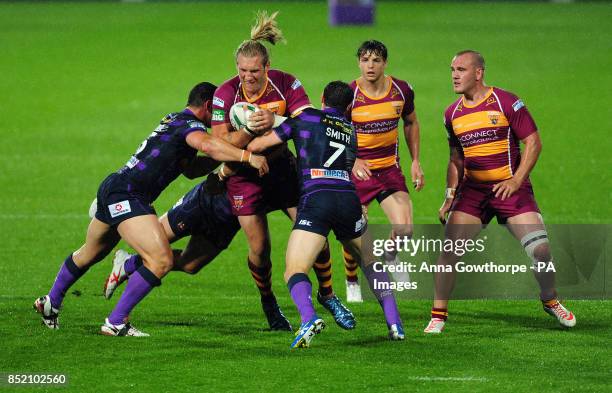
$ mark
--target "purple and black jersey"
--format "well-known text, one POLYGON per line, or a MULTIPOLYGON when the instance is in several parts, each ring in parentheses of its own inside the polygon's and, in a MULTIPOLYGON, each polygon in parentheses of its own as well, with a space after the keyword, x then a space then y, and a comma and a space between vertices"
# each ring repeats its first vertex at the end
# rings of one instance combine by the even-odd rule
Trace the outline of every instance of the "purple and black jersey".
POLYGON ((300 190, 302 194, 319 190, 354 190, 354 186, 350 179, 350 175, 356 156, 357 142, 353 127, 349 121, 338 111, 332 108, 327 108, 323 111, 312 108, 307 108, 296 117, 288 119, 274 130, 280 139, 286 141, 293 139, 298 157, 298 169, 300 176, 300 190))
POLYGON ((143 141, 137 150, 127 163, 118 172, 128 184, 128 191, 140 194, 149 203, 153 202, 166 187, 182 173, 184 165, 196 156, 197 151, 186 143, 186 138, 189 133, 196 131, 206 131, 206 126, 188 108, 180 112, 172 113, 167 115, 161 120, 159 125, 147 139, 143 141))

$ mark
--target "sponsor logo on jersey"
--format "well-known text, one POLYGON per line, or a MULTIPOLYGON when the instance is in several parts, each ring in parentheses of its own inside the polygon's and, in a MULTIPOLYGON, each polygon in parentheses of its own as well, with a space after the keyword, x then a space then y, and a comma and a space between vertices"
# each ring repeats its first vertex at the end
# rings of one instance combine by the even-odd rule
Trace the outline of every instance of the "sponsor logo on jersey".
POLYGON ((215 106, 224 107, 225 104, 223 100, 217 97, 213 97, 213 105, 215 106))
POLYGON ((486 102, 486 103, 485 107, 486 106, 496 103, 496 101, 494 97, 489 97, 486 102))
POLYGON ((123 201, 108 205, 108 207, 111 217, 114 218, 131 212, 131 208, 130 204, 128 200, 123 201))
POLYGON ((198 128, 206 130, 206 127, 202 122, 198 121, 187 121, 187 124, 189 128, 198 128))
POLYGON ((400 94, 400 92, 395 88, 394 87, 391 91, 391 95, 390 98, 394 98, 396 96, 400 94))
POLYGON ((280 103, 278 102, 274 102, 270 103, 267 103, 266 108, 267 109, 275 113, 275 114, 279 114, 280 107, 280 103))
POLYGON ((214 109, 212 115, 211 120, 214 121, 224 121, 225 115, 225 111, 221 109, 214 109))
POLYGON ((457 112, 461 112, 463 108, 463 106, 462 102, 460 103, 459 103, 455 110, 457 112))
POLYGON ((233 205, 234 209, 239 210, 243 207, 243 203, 244 197, 241 195, 234 195, 233 198, 233 205))
POLYGON ((512 106, 512 107, 515 112, 519 110, 520 109, 525 106, 522 100, 519 99, 513 103, 512 106))
POLYGON ((347 181, 350 181, 350 178, 348 172, 343 170, 319 169, 314 169, 314 168, 310 170, 311 179, 321 178, 336 179, 347 181))
POLYGON ((358 102, 365 103, 365 97, 362 93, 358 94, 355 98, 355 102, 358 102))
POLYGON ((400 115, 403 108, 403 103, 399 102, 392 102, 391 104, 394 109, 396 114, 399 115, 400 115))
POLYGON ((296 90, 297 89, 301 86, 302 86, 302 85, 299 79, 296 79, 292 84, 291 86, 292 90, 296 90))
POLYGON ((298 225, 306 226, 310 227, 312 226, 312 222, 308 220, 304 219, 303 219, 299 221, 298 225))

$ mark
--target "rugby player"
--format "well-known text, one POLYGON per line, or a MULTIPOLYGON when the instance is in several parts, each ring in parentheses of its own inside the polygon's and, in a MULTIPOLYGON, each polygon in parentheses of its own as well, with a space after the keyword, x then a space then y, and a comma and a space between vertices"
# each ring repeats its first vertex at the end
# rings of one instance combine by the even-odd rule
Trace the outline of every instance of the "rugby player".
MULTIPOLYGON (((160 217, 159 221, 170 243, 174 242, 187 236, 191 236, 184 250, 172 249, 174 257, 172 271, 182 271, 189 274, 196 274, 224 250, 226 249, 240 228, 237 218, 232 214, 230 205, 226 194, 212 194, 207 191, 207 184, 205 180, 196 186, 181 198, 177 202, 171 209, 160 217)), ((106 299, 110 299, 117 287, 136 271, 142 264, 142 257, 137 254, 132 255, 123 250, 118 249, 113 259, 113 268, 104 285, 104 295, 106 299)))
MULTIPOLYGON (((235 56, 238 75, 224 82, 215 93, 213 103, 212 134, 223 137, 235 144, 242 144, 249 136, 242 132, 232 132, 229 116, 230 107, 237 102, 253 103, 266 110, 256 112, 251 119, 252 126, 259 131, 264 127, 271 129, 274 115, 294 116, 312 105, 300 81, 290 74, 270 68, 269 54, 262 41, 274 44, 284 39, 275 21, 276 13, 269 16, 265 13, 258 13, 256 25, 251 29, 251 39, 244 41, 236 51, 235 56)), ((283 314, 272 291, 271 276, 271 246, 266 212, 273 210, 283 210, 291 220, 295 221, 299 193, 295 157, 288 149, 286 144, 282 144, 272 153, 276 158, 270 158, 270 174, 260 178, 255 171, 243 167, 234 175, 227 179, 227 191, 233 211, 246 235, 249 245, 247 263, 260 293, 263 310, 272 329, 291 330, 289 322, 283 314)), ((340 301, 333 291, 331 283, 331 265, 329 248, 327 244, 317 259, 315 269, 319 284, 318 299, 334 316, 335 321, 344 329, 353 329, 356 323, 353 315, 340 301)), ((233 171, 226 166, 222 175, 228 175, 233 171)))
MULTIPOLYGON (((537 161, 542 145, 536 125, 522 100, 513 94, 500 88, 487 86, 484 81, 485 61, 481 54, 472 50, 465 50, 456 54, 451 63, 451 72, 454 91, 462 96, 445 110, 445 121, 450 149, 450 156, 447 172, 447 186, 444 202, 439 211, 439 218, 446 226, 446 237, 453 240, 473 238, 495 215, 500 223, 505 224, 511 233, 521 244, 536 267, 539 262, 552 262, 547 233, 535 199, 529 176, 537 161), (519 142, 524 144, 522 155, 519 142)), ((558 301, 554 281, 554 272, 533 270, 540 287, 540 298, 545 312, 555 317, 563 327, 573 327, 576 323, 576 317, 558 301)), ((438 334, 443 331, 448 314, 448 304, 455 280, 455 273, 436 273, 434 301, 430 321, 424 332, 438 334)), ((460 257, 450 252, 439 255, 438 264, 454 265, 460 257)))
MULTIPOLYGON (((359 200, 350 177, 356 154, 356 137, 352 126, 346 116, 352 97, 351 89, 345 82, 335 81, 328 84, 324 90, 322 110, 308 108, 294 118, 287 120, 267 135, 257 138, 249 144, 248 149, 257 153, 273 145, 285 143, 290 139, 294 140, 295 150, 299 152, 300 198, 297 217, 287 246, 285 278, 292 298, 301 316, 301 324, 291 345, 292 348, 307 347, 314 336, 326 326, 324 322, 315 312, 311 298, 312 286, 307 273, 313 266, 320 250, 325 246, 329 232, 333 230, 337 238, 356 260, 361 264, 361 235, 366 225, 359 200)), ((386 274, 375 273, 371 262, 363 268, 373 291, 380 303, 386 319, 390 340, 404 340, 404 333, 398 309, 392 291, 381 291, 376 288, 375 281, 387 281, 386 274)))
POLYGON ((143 264, 133 274, 119 301, 101 327, 101 334, 113 336, 148 336, 130 324, 129 315, 136 305, 155 287, 161 285, 161 280, 173 266, 173 255, 163 229, 160 225, 152 204, 164 189, 180 175, 185 165, 195 157, 197 152, 201 151, 216 160, 243 161, 257 169, 261 176, 269 170, 265 158, 235 147, 221 139, 208 135, 206 129, 210 124, 212 101, 215 86, 205 81, 195 86, 189 94, 187 106, 183 111, 166 115, 150 136, 143 141, 135 153, 122 168, 107 177, 100 185, 97 195, 97 208, 88 228, 85 244, 66 258, 59 271, 50 292, 35 300, 34 307, 41 314, 44 325, 52 329, 59 329, 58 315, 66 292, 92 265, 102 260, 122 238, 143 257, 143 264))
MULTIPOLYGON (((358 154, 352 173, 352 179, 364 210, 367 215, 367 208, 372 201, 376 199, 392 225, 391 239, 397 236, 411 236, 413 220, 412 204, 400 165, 398 145, 399 141, 399 121, 403 119, 403 132, 412 160, 410 174, 416 190, 420 191, 425 185, 423 172, 419 161, 420 139, 420 129, 414 105, 414 91, 409 83, 385 74, 388 52, 386 46, 380 41, 370 40, 365 42, 356 50, 361 76, 349 84, 354 92, 351 109, 351 119, 357 133, 358 154)), ((344 250, 345 269, 347 277, 347 302, 362 302, 357 273, 357 265, 351 258, 348 252, 344 250)), ((397 264, 397 252, 387 252, 384 257, 387 262, 397 264)), ((396 281, 410 281, 406 273, 393 273, 396 281)))

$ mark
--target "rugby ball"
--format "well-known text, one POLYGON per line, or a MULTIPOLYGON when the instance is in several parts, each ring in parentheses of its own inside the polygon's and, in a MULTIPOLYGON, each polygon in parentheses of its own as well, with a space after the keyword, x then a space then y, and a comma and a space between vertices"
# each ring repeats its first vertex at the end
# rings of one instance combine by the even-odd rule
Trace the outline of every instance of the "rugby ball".
POLYGON ((247 125, 250 115, 255 112, 260 110, 256 105, 245 102, 238 102, 233 105, 230 109, 229 115, 231 124, 234 129, 238 130, 242 128, 247 125))
MULTIPOLYGON (((231 107, 229 115, 231 124, 234 129, 238 130, 246 125, 253 127, 249 123, 249 119, 251 114, 260 110, 256 105, 245 102, 238 102, 231 107)), ((285 121, 288 117, 281 116, 274 114, 274 122, 272 127, 277 127, 285 121)))

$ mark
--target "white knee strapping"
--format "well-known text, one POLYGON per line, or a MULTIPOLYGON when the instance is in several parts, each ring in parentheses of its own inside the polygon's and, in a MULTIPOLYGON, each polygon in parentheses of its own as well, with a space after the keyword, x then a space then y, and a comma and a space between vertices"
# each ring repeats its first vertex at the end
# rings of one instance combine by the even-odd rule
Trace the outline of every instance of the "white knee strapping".
POLYGON ((529 233, 524 236, 520 241, 525 250, 527 254, 534 263, 539 262, 535 260, 534 252, 537 246, 548 242, 547 232, 544 230, 538 230, 529 233))

